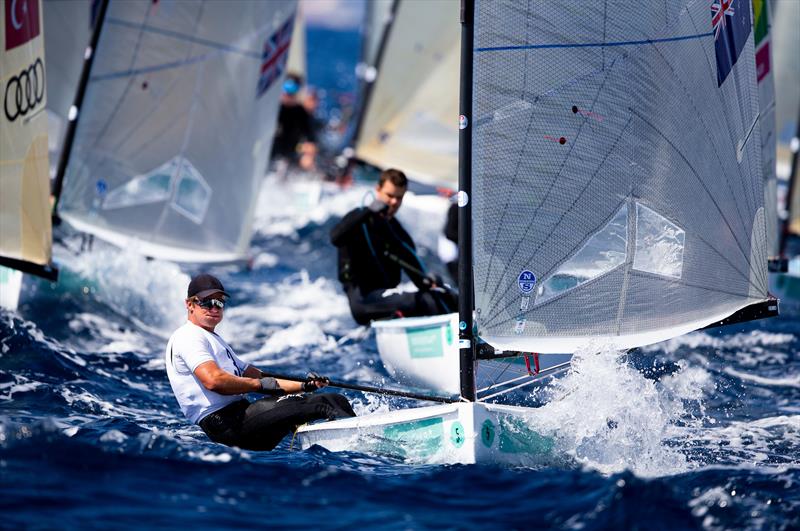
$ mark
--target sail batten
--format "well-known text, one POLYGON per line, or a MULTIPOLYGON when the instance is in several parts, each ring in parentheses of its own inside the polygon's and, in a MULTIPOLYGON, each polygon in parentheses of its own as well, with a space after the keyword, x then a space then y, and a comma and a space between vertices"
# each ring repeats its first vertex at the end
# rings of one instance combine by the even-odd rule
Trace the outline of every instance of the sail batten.
POLYGON ((476 313, 480 337, 502 350, 569 352, 591 341, 629 348, 660 341, 712 324, 767 298, 767 242, 761 130, 764 107, 759 109, 751 4, 741 0, 722 26, 709 5, 691 0, 664 7, 667 13, 654 13, 649 6, 620 1, 574 9, 571 2, 534 2, 529 5, 481 0, 476 3, 474 58, 473 223, 476 313))

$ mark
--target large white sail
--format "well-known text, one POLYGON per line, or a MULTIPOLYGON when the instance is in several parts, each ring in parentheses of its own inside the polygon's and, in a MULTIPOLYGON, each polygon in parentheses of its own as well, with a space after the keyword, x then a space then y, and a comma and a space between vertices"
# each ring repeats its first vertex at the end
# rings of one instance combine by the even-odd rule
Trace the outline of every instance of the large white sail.
POLYGON ((459 2, 455 0, 431 2, 418 2, 406 0, 398 3, 381 55, 376 79, 368 97, 368 102, 355 146, 356 157, 381 168, 398 167, 418 182, 455 188, 457 180, 458 158, 458 86, 460 33, 458 24, 459 2))
POLYGON ((47 103, 50 173, 54 177, 59 159, 68 121, 69 109, 73 104, 84 60, 84 54, 91 37, 92 7, 90 0, 44 0, 42 4, 45 32, 47 36, 45 43, 45 53, 47 68, 47 103))
MULTIPOLYGON (((45 275, 50 263, 52 243, 48 162, 47 118, 44 109, 47 104, 43 22, 40 0, 4 1, 0 18, 0 96, 4 97, 0 120, 0 263, 22 270, 45 275)), ((8 273, 4 272, 0 274, 0 285, 4 285, 8 273)))
POLYGON ((545 0, 525 4, 511 1, 478 0, 475 14, 472 189, 476 313, 480 336, 499 349, 563 353, 594 340, 624 348, 657 342, 711 324, 749 305, 767 299, 767 257, 759 112, 751 5, 745 0, 718 3, 695 0, 660 3, 618 1, 600 3, 545 0))
POLYGON ((111 2, 102 28, 64 182, 59 215, 75 227, 149 256, 185 262, 210 262, 243 259, 251 236, 251 218, 270 150, 297 2, 291 0, 266 2, 236 1, 174 2, 127 1, 111 2))

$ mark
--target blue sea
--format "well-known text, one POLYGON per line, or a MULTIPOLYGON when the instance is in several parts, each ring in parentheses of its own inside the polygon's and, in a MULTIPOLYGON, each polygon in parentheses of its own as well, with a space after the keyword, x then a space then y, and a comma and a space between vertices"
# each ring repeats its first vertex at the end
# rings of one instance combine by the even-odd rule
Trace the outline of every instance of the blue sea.
MULTIPOLYGON (((81 237, 59 227, 55 252, 62 269, 58 285, 27 278, 18 312, 0 311, 0 491, 4 527, 223 528, 311 528, 466 529, 484 525, 512 529, 793 529, 800 523, 800 306, 784 305, 782 317, 713 331, 697 332, 624 356, 606 352, 588 354, 576 362, 578 369, 544 388, 552 396, 541 412, 556 429, 558 445, 550 460, 535 468, 437 465, 353 452, 334 454, 318 448, 300 452, 289 437, 272 453, 247 452, 214 444, 182 417, 165 376, 163 351, 167 336, 186 319, 182 303, 189 277, 200 269, 147 259, 96 241, 91 251, 80 251, 81 237)), ((245 359, 268 370, 301 375, 312 368, 337 380, 396 387, 378 361, 375 339, 353 321, 335 275, 335 251, 327 242, 329 230, 346 209, 362 201, 367 188, 323 189, 318 203, 306 202, 297 190, 282 190, 276 183, 261 197, 250 266, 211 267, 234 297, 219 330, 245 359)), ((346 392, 359 414, 423 404, 412 400, 346 392)), ((405 222, 427 247, 439 226, 407 205, 405 222)))
MULTIPOLYGON (((289 437, 273 453, 240 451, 212 443, 182 416, 167 381, 162 355, 168 336, 186 318, 182 302, 190 276, 201 268, 145 259, 130 249, 120 250, 98 241, 87 251, 79 234, 59 226, 54 251, 62 276, 57 284, 26 277, 19 311, 0 311, 0 528, 228 529, 239 528, 284 529, 477 529, 798 529, 800 521, 800 304, 783 304, 782 317, 688 335, 624 356, 614 352, 586 352, 576 360, 574 371, 527 396, 534 402, 547 395, 540 409, 557 436, 554 454, 538 467, 444 466, 358 452, 331 453, 319 448, 301 452, 289 437)), ((355 324, 335 275, 335 254, 327 235, 340 216, 369 197, 366 185, 349 189, 270 183, 259 200, 250 264, 209 267, 234 297, 219 331, 244 359, 269 371, 301 375, 312 369, 337 380, 396 387, 379 362, 374 336, 355 324)), ((445 215, 424 215, 409 202, 402 220, 423 248, 423 259, 439 268, 432 250, 445 215)), ((411 400, 346 391, 358 414, 426 404, 411 400)))

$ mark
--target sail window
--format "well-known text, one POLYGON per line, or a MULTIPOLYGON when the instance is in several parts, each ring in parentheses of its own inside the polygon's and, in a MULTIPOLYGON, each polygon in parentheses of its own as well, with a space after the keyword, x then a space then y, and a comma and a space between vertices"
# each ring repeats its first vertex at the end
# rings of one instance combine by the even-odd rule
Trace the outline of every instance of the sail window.
POLYGON ((685 231, 653 210, 637 203, 636 208, 636 244, 633 268, 642 271, 675 278, 681 278, 682 274, 684 246, 685 242, 685 231))
POLYGON ((178 178, 175 195, 171 206, 180 213, 196 223, 201 224, 207 212, 211 197, 211 188, 196 168, 186 159, 178 156, 179 161, 178 178))
POLYGON ((538 291, 536 303, 542 303, 579 286, 622 265, 626 261, 627 245, 627 231, 628 215, 627 206, 623 205, 609 222, 589 239, 574 256, 564 263, 551 275, 543 282, 538 291))
POLYGON ((148 174, 136 176, 121 186, 109 192, 103 202, 103 209, 113 209, 146 204, 168 200, 170 193, 171 170, 169 164, 165 164, 148 174))

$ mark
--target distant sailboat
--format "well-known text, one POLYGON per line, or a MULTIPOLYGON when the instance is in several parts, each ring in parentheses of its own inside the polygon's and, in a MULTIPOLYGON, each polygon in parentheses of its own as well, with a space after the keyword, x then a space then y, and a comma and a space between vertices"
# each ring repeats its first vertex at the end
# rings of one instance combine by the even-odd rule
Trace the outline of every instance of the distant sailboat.
POLYGON ((800 58, 797 51, 800 47, 800 34, 797 29, 800 24, 800 3, 790 1, 774 2, 775 14, 772 33, 776 96, 777 175, 779 188, 780 222, 778 252, 783 261, 784 271, 772 274, 770 288, 778 296, 796 304, 800 302, 800 194, 798 154, 800 150, 800 58))
POLYGON ((44 109, 47 104, 44 43, 44 27, 39 0, 5 1, 0 18, 0 70, 3 74, 0 84, 0 94, 3 98, 3 111, 0 117, 0 242, 0 306, 16 310, 21 289, 23 272, 55 280, 58 272, 51 264, 52 236, 50 214, 50 190, 48 168, 47 118, 44 109))
POLYGON ((65 167, 63 186, 57 209, 59 216, 75 228, 144 255, 179 262, 225 262, 245 259, 252 231, 251 223, 275 128, 279 99, 296 10, 296 0, 265 2, 241 1, 191 2, 112 1, 102 24, 82 107, 77 112, 74 142, 65 167))
POLYGON ((585 4, 577 11, 572 2, 541 1, 531 5, 483 0, 465 1, 462 40, 459 231, 461 297, 459 303, 460 403, 409 409, 301 427, 297 434, 304 449, 316 443, 328 449, 385 453, 435 462, 479 462, 528 463, 553 450, 553 442, 534 430, 535 408, 493 405, 476 399, 475 360, 532 352, 564 352, 594 344, 623 349, 657 342, 717 323, 776 315, 778 304, 767 295, 766 228, 752 18, 748 3, 712 7, 702 2, 666 3, 655 11, 650 3, 585 4))
POLYGON ((359 119, 354 146, 355 158, 383 169, 392 167, 401 168, 413 181, 455 189, 457 182, 458 160, 458 126, 452 116, 457 116, 458 102, 455 96, 458 84, 459 36, 457 28, 447 23, 458 15, 458 3, 454 1, 424 2, 396 0, 389 13, 377 18, 385 28, 377 51, 374 37, 365 51, 378 54, 368 79, 372 79, 365 95, 365 108, 359 119))

